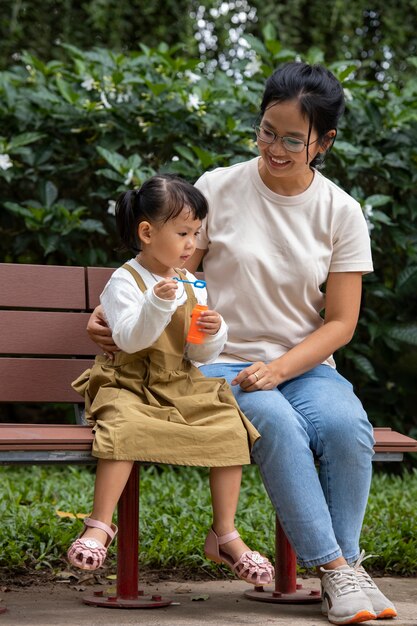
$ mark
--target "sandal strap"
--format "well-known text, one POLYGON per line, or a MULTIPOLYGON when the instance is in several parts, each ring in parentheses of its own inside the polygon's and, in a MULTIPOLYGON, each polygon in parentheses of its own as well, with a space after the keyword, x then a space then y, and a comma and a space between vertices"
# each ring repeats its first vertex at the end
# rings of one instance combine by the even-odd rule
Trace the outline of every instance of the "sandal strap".
POLYGON ((98 520, 86 517, 83 521, 84 525, 88 527, 92 527, 97 528, 106 532, 112 542, 118 530, 117 525, 112 528, 106 524, 98 520))
POLYGON ((235 539, 239 538, 240 536, 239 532, 235 529, 235 530, 225 535, 217 537, 218 545, 222 545, 235 539))

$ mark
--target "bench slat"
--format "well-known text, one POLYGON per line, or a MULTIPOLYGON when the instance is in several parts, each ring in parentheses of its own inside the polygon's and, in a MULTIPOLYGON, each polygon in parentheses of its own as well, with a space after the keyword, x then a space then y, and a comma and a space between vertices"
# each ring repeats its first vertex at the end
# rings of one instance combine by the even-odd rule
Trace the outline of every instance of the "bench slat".
POLYGON ((13 354, 68 355, 76 355, 91 356, 100 352, 99 347, 90 340, 86 332, 86 328, 90 313, 81 313, 40 311, 0 311, 0 353, 9 355, 13 354))
POLYGON ((63 402, 78 403, 82 402, 81 396, 71 388, 71 382, 94 362, 90 359, 47 359, 25 358, 0 358, 0 402, 63 402))
POLYGON ((86 308, 85 271, 83 267, 74 267, 19 264, 0 264, 0 306, 10 308, 15 307, 53 309, 69 309, 82 310, 86 308))
POLYGON ((106 283, 114 272, 116 268, 88 267, 86 276, 87 284, 87 305, 90 310, 94 309, 100 302, 99 297, 106 283))
POLYGON ((392 430, 391 428, 381 428, 375 427, 374 432, 375 444, 374 448, 375 452, 417 452, 417 440, 392 430))
POLYGON ((32 445, 34 450, 40 445, 45 446, 49 445, 54 446, 70 447, 75 445, 80 446, 91 446, 94 437, 91 426, 86 425, 44 424, 15 424, 8 423, 4 424, 0 424, 0 449, 6 448, 11 449, 21 449, 14 446, 32 445))

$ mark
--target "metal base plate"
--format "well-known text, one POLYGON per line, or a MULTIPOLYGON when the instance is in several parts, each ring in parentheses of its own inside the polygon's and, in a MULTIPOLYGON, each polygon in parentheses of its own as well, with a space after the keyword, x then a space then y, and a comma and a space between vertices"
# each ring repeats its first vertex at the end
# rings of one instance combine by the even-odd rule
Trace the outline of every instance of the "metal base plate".
POLYGON ((83 597, 83 602, 88 605, 110 608, 139 609, 147 609, 164 607, 168 606, 172 603, 171 599, 161 597, 160 595, 155 594, 151 596, 144 596, 143 591, 139 591, 137 597, 130 599, 120 598, 116 596, 108 596, 104 595, 103 591, 97 591, 91 596, 87 596, 83 597))
POLYGON ((282 593, 272 588, 256 587, 253 590, 244 592, 244 596, 249 599, 262 602, 290 604, 303 604, 321 602, 321 594, 320 590, 311 590, 303 589, 301 584, 297 584, 296 592, 288 593, 282 593))

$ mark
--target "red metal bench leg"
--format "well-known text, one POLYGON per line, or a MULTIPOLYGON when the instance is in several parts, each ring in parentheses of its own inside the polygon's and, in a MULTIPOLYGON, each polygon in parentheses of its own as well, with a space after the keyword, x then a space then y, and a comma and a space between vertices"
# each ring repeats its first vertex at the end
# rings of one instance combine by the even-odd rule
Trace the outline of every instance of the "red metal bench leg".
POLYGON ((135 463, 128 481, 118 504, 118 524, 119 530, 117 538, 117 583, 116 596, 105 596, 102 591, 94 592, 94 596, 88 596, 82 599, 88 605, 113 608, 157 608, 170 605, 172 601, 159 595, 153 595, 149 597, 144 596, 142 591, 138 590, 139 577, 138 566, 139 520, 139 464, 135 463))
POLYGON ((321 601, 321 594, 319 590, 304 590, 301 584, 297 584, 296 579, 296 556, 283 530, 277 517, 276 518, 276 542, 275 565, 276 576, 274 589, 270 589, 262 587, 255 587, 253 590, 245 592, 245 596, 252 600, 275 603, 287 603, 291 604, 312 603, 321 601))

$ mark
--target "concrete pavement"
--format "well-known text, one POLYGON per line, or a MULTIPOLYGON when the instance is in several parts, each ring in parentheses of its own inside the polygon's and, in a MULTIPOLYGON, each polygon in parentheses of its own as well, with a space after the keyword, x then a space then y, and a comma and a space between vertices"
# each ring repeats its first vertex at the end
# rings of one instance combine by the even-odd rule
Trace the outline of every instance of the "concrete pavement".
MULTIPOLYGON (((63 583, 50 584, 20 588, 11 586, 8 592, 0 593, 0 606, 7 605, 7 612, 0 615, 0 626, 128 626, 132 625, 155 626, 196 626, 202 624, 221 626, 271 625, 278 626, 328 626, 328 620, 320 614, 320 603, 300 605, 274 604, 253 601, 244 597, 243 593, 249 586, 240 580, 230 581, 166 582, 150 583, 143 587, 146 598, 152 594, 172 598, 174 604, 165 608, 147 609, 124 609, 100 608, 86 605, 82 600, 84 595, 91 596, 96 587, 79 592, 75 586, 63 583)), ((375 580, 381 589, 397 606, 399 617, 394 620, 378 620, 378 626, 417 626, 417 578, 381 578, 375 580)), ((305 589, 317 589, 317 579, 308 579, 301 581, 305 589)), ((104 588, 105 594, 111 593, 111 589, 104 588)))

